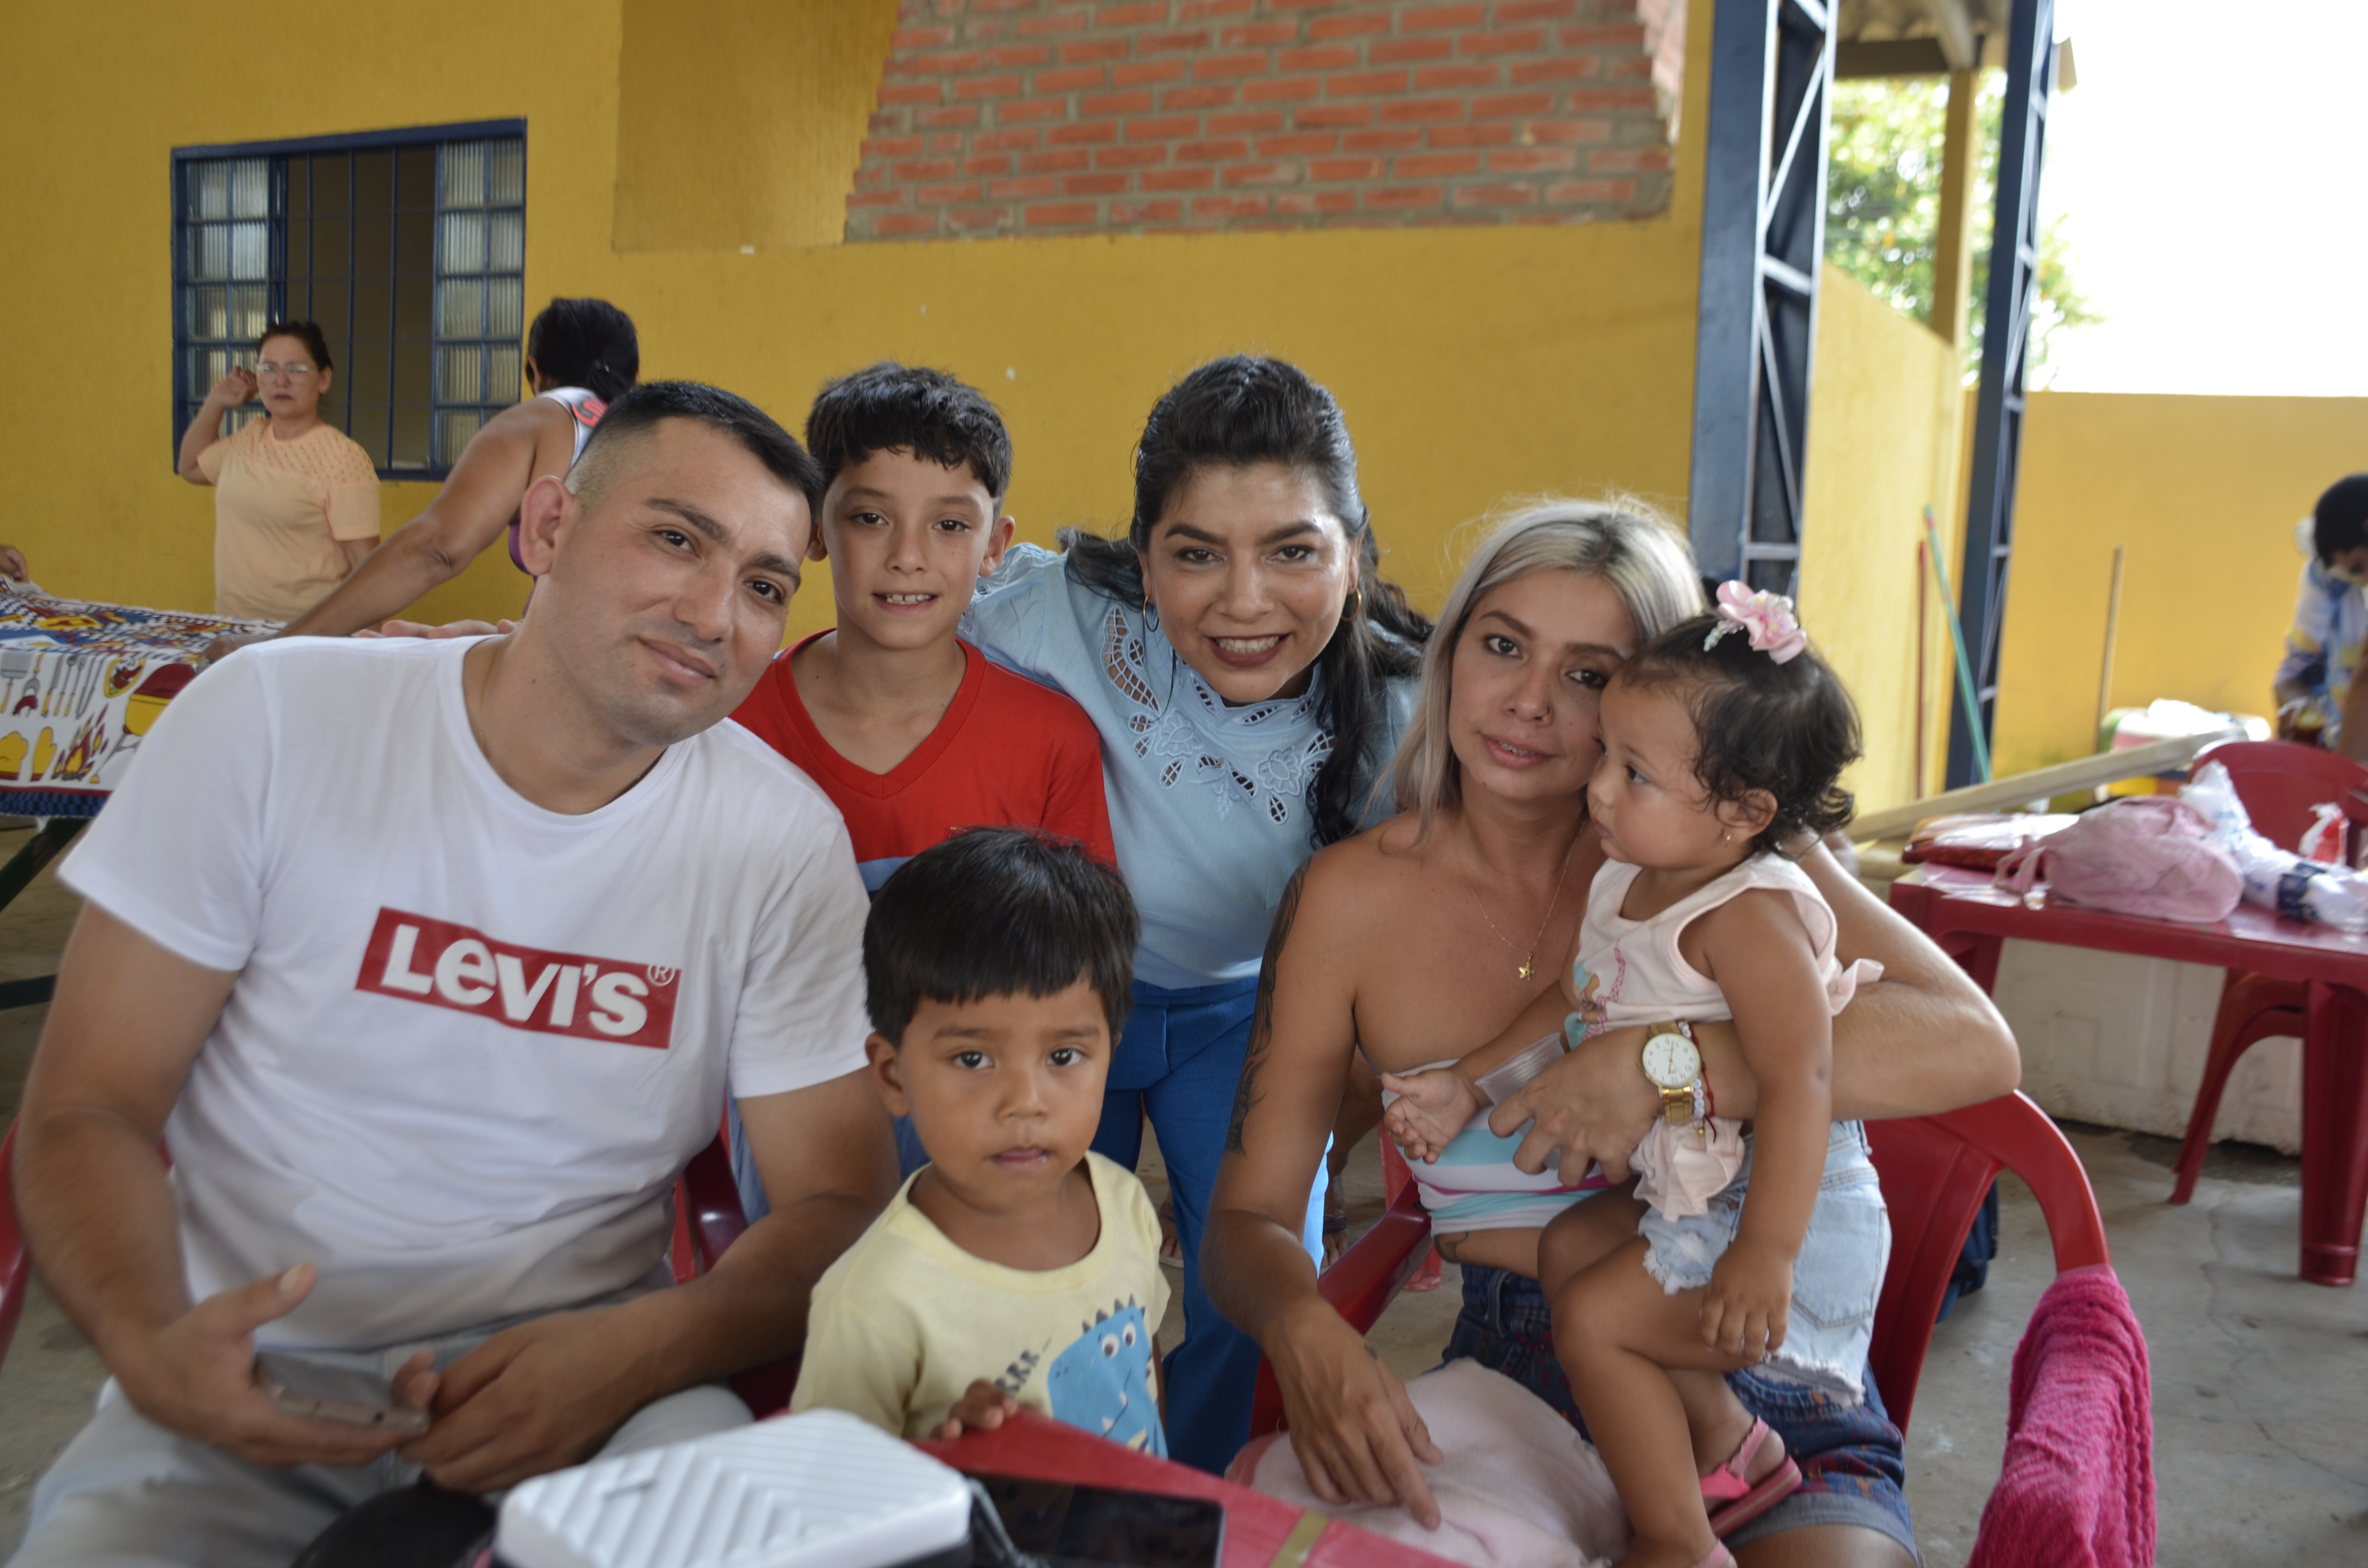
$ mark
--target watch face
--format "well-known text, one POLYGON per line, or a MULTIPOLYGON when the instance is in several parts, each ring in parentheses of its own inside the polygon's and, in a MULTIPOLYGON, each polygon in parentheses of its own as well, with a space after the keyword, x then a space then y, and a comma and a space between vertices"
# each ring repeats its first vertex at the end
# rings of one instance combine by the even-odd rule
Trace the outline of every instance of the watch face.
POLYGON ((1693 1042, 1675 1031, 1655 1034, 1647 1040, 1643 1050, 1643 1067, 1649 1079, 1659 1087, 1672 1089, 1690 1085, 1700 1075, 1701 1062, 1699 1052, 1693 1042))

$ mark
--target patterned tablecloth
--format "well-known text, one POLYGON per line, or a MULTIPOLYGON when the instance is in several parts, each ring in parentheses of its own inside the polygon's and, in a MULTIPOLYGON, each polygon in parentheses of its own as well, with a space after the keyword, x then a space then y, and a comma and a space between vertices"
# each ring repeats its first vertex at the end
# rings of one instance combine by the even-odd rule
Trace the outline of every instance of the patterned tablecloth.
POLYGON ((19 815, 84 817, 96 814, 108 794, 120 785, 144 735, 167 702, 195 677, 203 649, 219 634, 275 631, 274 623, 50 597, 0 582, 0 812, 19 815))

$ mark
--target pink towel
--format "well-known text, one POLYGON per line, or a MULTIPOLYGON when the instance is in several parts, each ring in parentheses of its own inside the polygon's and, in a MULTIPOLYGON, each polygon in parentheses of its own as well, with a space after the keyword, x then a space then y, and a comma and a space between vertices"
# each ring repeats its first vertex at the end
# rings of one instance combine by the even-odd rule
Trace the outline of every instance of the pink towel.
POLYGON ((2062 1274, 2044 1294, 2015 1353, 2010 1388, 2009 1433, 1999 1483, 1986 1506, 1969 1568, 2018 1568, 2038 1562, 2069 1568, 2150 1568, 2156 1558, 2156 1517, 2148 1358, 2143 1332, 2111 1267, 2100 1264, 2062 1274))

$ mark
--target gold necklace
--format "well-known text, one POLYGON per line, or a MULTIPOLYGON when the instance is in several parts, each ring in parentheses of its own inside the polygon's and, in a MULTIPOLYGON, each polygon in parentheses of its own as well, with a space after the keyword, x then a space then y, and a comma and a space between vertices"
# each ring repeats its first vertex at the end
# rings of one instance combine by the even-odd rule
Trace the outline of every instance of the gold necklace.
POLYGON ((1497 926, 1475 889, 1467 884, 1467 891, 1490 930, 1508 949, 1521 953, 1522 960, 1517 971, 1517 978, 1525 981, 1535 974, 1534 955, 1558 905, 1560 892, 1566 881, 1568 865, 1575 852, 1577 840, 1575 836, 1563 862, 1545 914, 1535 935, 1526 949, 1520 948, 1497 926))

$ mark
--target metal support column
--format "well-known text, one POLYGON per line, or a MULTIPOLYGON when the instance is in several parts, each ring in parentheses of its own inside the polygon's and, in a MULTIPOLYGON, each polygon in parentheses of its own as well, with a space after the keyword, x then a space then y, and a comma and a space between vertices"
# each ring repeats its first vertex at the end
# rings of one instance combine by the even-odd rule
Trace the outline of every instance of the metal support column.
POLYGON ((1996 206, 1967 518, 1962 562, 1959 619, 1966 648, 1975 663, 1975 711, 1968 712, 1961 692, 1953 708, 1945 781, 1950 789, 1977 782, 1972 726, 1978 725, 1986 744, 1993 735, 2017 479, 2022 435, 2031 320, 2037 295, 2040 238, 2039 186, 2055 74, 2052 0, 2015 0, 2008 39, 2006 99, 2003 107, 1996 206))
POLYGON ((1835 0, 1716 0, 1712 51, 1689 528, 1698 570, 1710 581, 1741 577, 1758 587, 1797 593, 1806 430, 1824 220, 1827 131, 1835 53, 1835 0))

